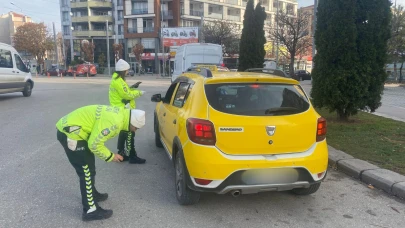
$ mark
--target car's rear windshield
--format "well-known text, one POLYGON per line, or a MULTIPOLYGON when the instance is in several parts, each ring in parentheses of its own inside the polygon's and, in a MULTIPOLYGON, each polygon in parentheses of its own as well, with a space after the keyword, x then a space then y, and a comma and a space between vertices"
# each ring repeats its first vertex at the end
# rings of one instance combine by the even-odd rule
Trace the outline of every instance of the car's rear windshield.
POLYGON ((277 116, 297 114, 307 111, 310 106, 309 102, 302 89, 299 85, 279 84, 272 84, 236 83, 227 83, 225 84, 209 84, 205 85, 205 90, 208 101, 211 106, 218 111, 230 114, 252 116, 277 116))

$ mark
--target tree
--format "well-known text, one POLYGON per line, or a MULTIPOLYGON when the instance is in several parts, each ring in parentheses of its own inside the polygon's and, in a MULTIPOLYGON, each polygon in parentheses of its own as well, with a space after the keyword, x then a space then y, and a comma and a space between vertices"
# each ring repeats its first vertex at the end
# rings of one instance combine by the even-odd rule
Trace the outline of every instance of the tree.
POLYGON ((255 29, 256 33, 255 34, 255 47, 254 51, 255 55, 254 68, 261 68, 263 67, 264 59, 266 52, 264 48, 265 43, 266 45, 266 40, 264 28, 264 22, 267 16, 267 15, 263 6, 262 8, 260 1, 256 6, 254 13, 255 29))
POLYGON ((17 30, 13 37, 14 47, 19 51, 24 51, 28 52, 36 58, 38 64, 44 63, 44 59, 47 51, 53 50, 54 46, 54 43, 50 34, 47 30, 47 28, 44 23, 27 23, 23 25, 18 27, 17 26, 17 30))
POLYGON ((360 0, 356 1, 348 0, 323 0, 319 2, 315 38, 317 49, 317 54, 314 59, 315 66, 312 72, 312 89, 311 94, 314 106, 320 108, 325 107, 331 112, 336 111, 340 120, 347 121, 350 116, 354 115, 360 110, 368 110, 373 112, 379 107, 385 78, 384 65, 386 61, 387 43, 389 37, 390 9, 390 0, 360 0))
POLYGON ((122 59, 123 52, 123 48, 122 44, 118 44, 120 43, 116 44, 113 44, 113 48, 115 57, 115 62, 118 62, 119 59, 122 59))
POLYGON ((239 62, 238 71, 245 71, 246 69, 251 68, 255 65, 255 57, 256 53, 251 50, 255 50, 255 29, 254 6, 254 0, 249 0, 247 3, 245 12, 244 17, 242 33, 239 48, 239 62))
POLYGON ((308 13, 299 11, 297 17, 290 16, 290 13, 281 10, 278 14, 275 19, 279 26, 279 29, 272 28, 269 33, 272 40, 279 40, 282 46, 286 47, 288 54, 284 57, 290 59, 289 68, 290 75, 294 73, 294 67, 295 57, 301 53, 304 52, 312 45, 310 37, 308 36, 309 32, 309 26, 310 16, 308 13))
MULTIPOLYGON (((143 45, 138 43, 138 44, 135 45, 132 50, 135 56, 136 60, 139 64, 141 67, 142 61, 142 55, 144 51, 144 49, 143 45)), ((139 71, 140 73, 140 70, 139 71)))
POLYGON ((84 60, 91 63, 94 62, 94 53, 95 45, 91 42, 87 40, 82 40, 81 47, 82 51, 84 54, 84 60))
POLYGON ((391 37, 388 43, 388 59, 389 63, 394 63, 394 72, 395 80, 398 80, 397 67, 397 62, 401 62, 399 82, 402 82, 403 77, 402 74, 403 63, 405 60, 405 30, 403 29, 405 25, 405 14, 403 6, 399 5, 393 8, 392 20, 391 27, 391 37))
POLYGON ((238 31, 236 23, 218 20, 206 23, 203 28, 202 35, 206 43, 212 43, 222 45, 224 46, 224 55, 233 55, 239 53, 239 34, 236 32, 238 31))

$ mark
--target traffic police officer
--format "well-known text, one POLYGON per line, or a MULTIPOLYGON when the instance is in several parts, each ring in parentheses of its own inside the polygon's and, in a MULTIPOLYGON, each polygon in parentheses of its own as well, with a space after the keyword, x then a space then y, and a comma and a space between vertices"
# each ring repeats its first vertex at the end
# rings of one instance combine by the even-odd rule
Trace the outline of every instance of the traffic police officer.
MULTIPOLYGON (((135 99, 138 98, 144 94, 144 91, 139 90, 128 86, 125 80, 125 78, 131 66, 124 60, 120 59, 116 64, 116 71, 112 76, 112 78, 109 89, 109 97, 110 105, 116 107, 124 107, 128 108, 135 109, 136 107, 135 99)), ((138 164, 143 164, 146 160, 138 157, 135 149, 134 140, 135 136, 135 132, 131 131, 130 132, 122 131, 119 135, 117 148, 119 152, 118 153, 123 156, 124 160, 125 161, 129 160, 129 163, 138 164), (129 157, 125 152, 129 152, 129 157)))
POLYGON ((124 159, 121 155, 113 153, 103 144, 108 140, 116 136, 122 131, 130 131, 134 132, 145 125, 145 111, 134 109, 133 110, 116 107, 100 105, 90 105, 78 109, 70 113, 59 120, 56 125, 57 131, 57 138, 63 147, 70 162, 76 171, 80 181, 80 186, 83 208, 83 213, 82 217, 83 221, 106 219, 112 216, 113 210, 105 210, 98 206, 98 202, 104 201, 108 198, 108 194, 102 194, 97 191, 95 187, 95 155, 106 162, 120 162, 124 159))

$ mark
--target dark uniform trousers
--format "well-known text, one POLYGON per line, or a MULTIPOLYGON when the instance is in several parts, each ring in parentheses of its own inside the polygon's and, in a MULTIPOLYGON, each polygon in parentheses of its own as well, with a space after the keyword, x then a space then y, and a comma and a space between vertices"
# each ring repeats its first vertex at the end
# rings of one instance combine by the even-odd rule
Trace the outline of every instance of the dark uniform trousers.
POLYGON ((117 149, 120 151, 126 151, 127 154, 129 151, 129 155, 130 157, 137 156, 136 150, 135 149, 134 140, 135 136, 135 132, 133 132, 121 131, 119 135, 117 149))
POLYGON ((77 175, 79 176, 81 196, 82 197, 83 211, 87 212, 90 209, 95 210, 99 207, 94 197, 99 194, 95 188, 95 177, 96 173, 95 168, 95 157, 93 153, 89 150, 87 141, 83 140, 77 141, 77 145, 75 150, 71 150, 68 146, 68 140, 66 135, 58 130, 57 133, 57 138, 63 147, 65 151, 69 161, 76 171, 77 175))

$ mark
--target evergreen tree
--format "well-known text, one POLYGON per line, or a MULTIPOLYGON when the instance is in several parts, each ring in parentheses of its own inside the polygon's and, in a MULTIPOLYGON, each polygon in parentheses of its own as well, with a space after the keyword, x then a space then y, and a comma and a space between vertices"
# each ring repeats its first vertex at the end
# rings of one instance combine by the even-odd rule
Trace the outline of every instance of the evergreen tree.
POLYGON ((244 71, 249 68, 253 67, 255 63, 255 57, 256 53, 254 52, 255 48, 255 28, 254 5, 254 0, 248 0, 244 16, 243 27, 242 32, 239 49, 239 62, 238 71, 244 71))
POLYGON ((384 68, 389 30, 389 0, 376 1, 372 0, 323 0, 319 2, 315 38, 317 49, 317 54, 314 59, 315 65, 312 75, 312 95, 314 107, 327 107, 331 112, 336 111, 341 120, 347 120, 351 115, 355 115, 358 110, 369 110, 373 111, 380 105, 381 95, 385 78, 384 68))
POLYGON ((255 42, 254 41, 255 49, 255 58, 253 68, 261 68, 263 67, 264 59, 266 53, 264 49, 264 46, 266 42, 264 27, 264 22, 267 16, 264 7, 261 6, 260 1, 256 6, 254 13, 255 24, 255 38, 254 36, 255 42))

